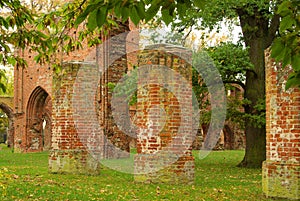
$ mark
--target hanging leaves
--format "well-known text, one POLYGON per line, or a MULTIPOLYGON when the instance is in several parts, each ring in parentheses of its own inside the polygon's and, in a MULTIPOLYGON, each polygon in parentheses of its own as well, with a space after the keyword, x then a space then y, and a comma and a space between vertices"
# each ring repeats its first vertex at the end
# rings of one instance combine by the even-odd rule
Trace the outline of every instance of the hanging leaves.
MULTIPOLYGON (((130 18, 135 25, 142 21, 146 22, 154 18, 158 14, 166 24, 172 23, 175 19, 180 18, 185 19, 188 23, 192 23, 194 17, 198 15, 203 17, 203 24, 207 23, 206 17, 211 19, 212 23, 231 9, 226 9, 237 4, 230 0, 227 4, 217 1, 221 6, 217 10, 220 15, 210 16, 206 8, 216 6, 212 1, 202 0, 172 0, 168 1, 160 0, 141 0, 137 1, 127 0, 125 1, 121 0, 105 1, 107 0, 86 1, 76 0, 62 7, 43 16, 37 17, 22 5, 19 0, 1 0, 0 8, 7 8, 10 12, 9 16, 0 15, 0 50, 5 51, 0 62, 4 62, 14 64, 15 61, 6 58, 11 51, 7 44, 12 44, 14 47, 23 48, 30 46, 32 50, 36 51, 41 55, 37 57, 37 62, 48 60, 60 43, 67 42, 64 44, 69 44, 69 40, 63 36, 64 31, 73 27, 78 27, 81 23, 86 23, 88 29, 81 36, 81 42, 84 38, 89 37, 89 33, 100 29, 104 26, 109 27, 113 24, 112 16, 122 20, 123 22, 130 18), (28 29, 28 27, 35 27, 39 32, 28 29), (10 33, 15 32, 15 34, 10 33)), ((288 0, 284 0, 278 5, 277 14, 281 15, 281 20, 279 30, 280 36, 273 42, 272 49, 272 56, 283 63, 283 67, 290 64, 293 68, 295 73, 299 72, 300 42, 300 19, 299 14, 300 6, 298 1, 288 0)), ((242 5, 248 5, 249 1, 240 1, 242 5)), ((231 18, 232 14, 227 12, 226 16, 231 18)), ((80 47, 79 43, 74 45, 69 46, 80 47)), ((65 50, 72 50, 71 47, 65 50)))
POLYGON ((271 56, 276 59, 277 62, 282 62, 282 67, 284 68, 289 65, 291 65, 294 72, 290 74, 286 85, 286 89, 289 89, 291 87, 295 87, 300 86, 300 12, 299 14, 300 5, 297 1, 285 0, 278 7, 277 13, 282 17, 280 24, 279 31, 280 35, 273 43, 271 48, 272 52, 271 56))
POLYGON ((131 11, 130 14, 130 18, 135 25, 137 25, 139 22, 141 18, 140 17, 138 13, 137 8, 136 6, 133 6, 131 11))
POLYGON ((291 73, 288 78, 285 88, 286 90, 292 87, 300 87, 300 72, 298 71, 291 73))
POLYGON ((88 5, 86 9, 79 15, 75 21, 75 26, 77 26, 83 22, 91 12, 95 10, 95 6, 92 4, 90 5, 88 5))

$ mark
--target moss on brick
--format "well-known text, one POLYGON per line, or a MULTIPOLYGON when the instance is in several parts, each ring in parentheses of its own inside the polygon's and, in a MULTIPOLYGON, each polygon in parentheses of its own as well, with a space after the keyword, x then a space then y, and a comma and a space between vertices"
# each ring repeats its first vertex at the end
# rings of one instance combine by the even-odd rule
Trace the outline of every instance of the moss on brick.
POLYGON ((270 161, 265 161, 263 165, 263 172, 262 177, 263 175, 262 185, 263 191, 267 197, 279 197, 293 199, 300 199, 300 180, 299 176, 300 170, 300 164, 296 164, 278 163, 270 161))
POLYGON ((99 162, 92 157, 87 153, 81 150, 67 150, 65 151, 52 151, 50 155, 51 160, 49 160, 49 170, 51 173, 70 174, 81 174, 94 175, 98 175, 100 172, 100 166, 99 162))

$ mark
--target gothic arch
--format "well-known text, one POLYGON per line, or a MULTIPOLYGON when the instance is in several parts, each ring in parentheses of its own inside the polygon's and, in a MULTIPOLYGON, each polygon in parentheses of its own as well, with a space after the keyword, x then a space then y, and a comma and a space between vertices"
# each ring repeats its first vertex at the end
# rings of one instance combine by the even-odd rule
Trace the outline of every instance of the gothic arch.
POLYGON ((26 149, 32 151, 39 151, 46 150, 50 149, 51 139, 51 98, 49 95, 42 87, 38 86, 32 92, 28 101, 26 114, 26 149))
POLYGON ((225 124, 223 129, 224 139, 224 148, 228 150, 233 150, 235 148, 234 145, 234 133, 230 127, 230 126, 226 124, 226 126, 225 124))
POLYGON ((13 146, 14 138, 14 124, 13 117, 14 117, 13 113, 13 109, 5 103, 3 102, 1 102, 0 105, 0 109, 7 115, 9 124, 8 125, 7 139, 7 143, 8 147, 9 147, 13 146))

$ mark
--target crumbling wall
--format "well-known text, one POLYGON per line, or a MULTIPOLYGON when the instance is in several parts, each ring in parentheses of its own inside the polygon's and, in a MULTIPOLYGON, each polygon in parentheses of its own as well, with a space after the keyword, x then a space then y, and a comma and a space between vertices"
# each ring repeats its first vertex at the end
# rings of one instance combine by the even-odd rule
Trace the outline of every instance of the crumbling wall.
POLYGON ((49 165, 50 171, 56 173, 99 174, 100 159, 126 157, 129 155, 129 146, 130 138, 119 129, 115 122, 112 114, 111 101, 112 92, 109 89, 109 84, 115 84, 127 71, 126 48, 126 36, 123 41, 115 41, 112 37, 128 30, 128 24, 120 24, 118 29, 109 30, 109 35, 105 36, 101 36, 104 43, 92 48, 83 49, 79 58, 76 61, 68 59, 62 67, 60 74, 54 75, 53 85, 52 134, 52 148, 50 152, 49 165), (119 149, 123 151, 115 151, 119 149))
MULTIPOLYGON (((17 54, 26 60, 27 64, 25 68, 17 66, 14 67, 14 107, 13 109, 15 130, 14 128, 13 146, 15 152, 26 152, 41 151, 43 150, 41 138, 42 134, 41 130, 42 120, 42 113, 39 119, 36 114, 33 110, 37 109, 34 105, 42 107, 45 105, 45 101, 48 95, 51 100, 52 93, 52 70, 51 65, 43 65, 37 64, 34 60, 35 54, 26 50, 22 51, 17 49, 16 54, 17 54), (39 127, 38 132, 36 132, 35 128, 38 128, 39 127)), ((46 103, 51 105, 51 102, 46 103)), ((48 124, 52 124, 49 121, 48 124)))
POLYGON ((137 154, 135 157, 135 180, 139 182, 148 182, 157 183, 161 182, 172 183, 192 183, 194 179, 194 160, 191 150, 191 145, 193 140, 192 131, 193 127, 192 116, 192 92, 191 75, 192 71, 191 66, 184 58, 191 58, 191 52, 179 47, 159 45, 159 46, 148 47, 139 54, 138 86, 137 99, 137 112, 136 125, 138 126, 137 143, 137 154))
POLYGON ((291 70, 290 66, 284 69, 271 58, 269 52, 266 52, 266 118, 267 140, 267 151, 266 160, 263 164, 263 190, 266 195, 272 197, 279 197, 295 199, 300 199, 300 138, 300 91, 297 87, 285 91, 285 86, 288 75, 291 70))

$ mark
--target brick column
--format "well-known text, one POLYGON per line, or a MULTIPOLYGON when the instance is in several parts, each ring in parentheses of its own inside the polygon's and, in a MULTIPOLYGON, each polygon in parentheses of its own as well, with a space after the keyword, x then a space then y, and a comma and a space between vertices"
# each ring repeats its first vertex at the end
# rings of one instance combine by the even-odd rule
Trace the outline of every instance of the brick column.
POLYGON ((280 197, 294 199, 300 199, 300 193, 299 189, 300 183, 300 93, 299 89, 290 89, 286 91, 285 88, 286 81, 291 68, 287 66, 283 71, 281 65, 276 64, 274 60, 270 57, 270 53, 266 51, 266 118, 267 140, 267 153, 266 160, 263 164, 263 191, 267 196, 274 197, 280 197))
POLYGON ((187 89, 192 89, 191 79, 192 67, 183 59, 179 56, 188 55, 191 59, 191 53, 182 48, 166 46, 152 46, 141 52, 139 56, 138 79, 137 106, 137 125, 139 129, 137 136, 137 154, 135 157, 135 176, 134 174, 135 181, 141 182, 162 183, 192 183, 194 179, 194 160, 191 150, 191 145, 193 140, 192 131, 192 91, 187 89), (170 70, 166 71, 163 66, 170 70))
POLYGON ((63 66, 63 72, 58 76, 54 76, 53 81, 52 126, 52 147, 49 158, 49 171, 53 173, 89 174, 99 174, 99 162, 96 156, 104 152, 99 149, 103 148, 103 133, 101 133, 99 129, 95 130, 96 126, 89 122, 89 118, 86 118, 88 112, 92 115, 96 112, 90 108, 95 108, 96 103, 91 100, 87 100, 76 92, 74 93, 75 88, 84 90, 81 95, 90 94, 96 89, 92 86, 90 86, 92 83, 85 80, 92 80, 92 78, 97 72, 97 68, 92 65, 89 67, 85 66, 84 77, 77 74, 84 71, 79 71, 80 68, 83 68, 82 64, 75 64, 69 63, 63 66), (84 84, 84 86, 75 86, 75 83, 84 84), (86 107, 87 111, 76 111, 78 110, 82 110, 86 107), (75 107, 79 104, 83 105, 83 107, 75 107), (75 82, 77 79, 81 79, 81 82, 75 82), (80 101, 75 103, 74 101, 80 101))
POLYGON ((53 104, 52 113, 53 125, 52 130, 53 134, 52 141, 52 149, 50 153, 49 164, 50 172, 59 173, 92 174, 98 174, 100 159, 127 157, 129 156, 129 146, 130 138, 120 130, 118 128, 113 118, 111 104, 111 92, 108 86, 109 82, 115 84, 127 72, 126 47, 126 34, 121 34, 128 30, 128 25, 126 24, 119 24, 119 28, 111 29, 108 36, 101 36, 104 43, 95 48, 86 49, 85 54, 79 54, 82 52, 72 52, 76 55, 75 60, 68 59, 59 76, 54 75, 53 82, 53 104), (119 34, 123 35, 120 37, 112 37, 119 34))

